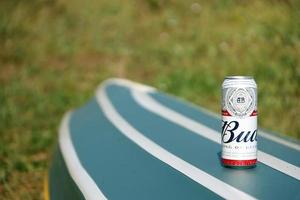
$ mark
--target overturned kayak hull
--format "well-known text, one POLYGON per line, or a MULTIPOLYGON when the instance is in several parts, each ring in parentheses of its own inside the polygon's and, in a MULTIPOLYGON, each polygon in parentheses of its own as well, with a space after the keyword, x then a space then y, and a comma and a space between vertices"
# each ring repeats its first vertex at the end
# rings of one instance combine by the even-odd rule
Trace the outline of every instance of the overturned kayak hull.
POLYGON ((110 79, 99 86, 94 97, 82 108, 66 114, 61 124, 59 132, 59 141, 54 153, 52 163, 48 175, 47 198, 54 200, 63 199, 223 199, 300 199, 300 146, 298 141, 293 141, 260 130, 258 141, 259 147, 257 168, 243 170, 229 169, 222 167, 220 161, 220 130, 221 122, 218 116, 205 110, 162 93, 151 87, 120 79, 110 79))

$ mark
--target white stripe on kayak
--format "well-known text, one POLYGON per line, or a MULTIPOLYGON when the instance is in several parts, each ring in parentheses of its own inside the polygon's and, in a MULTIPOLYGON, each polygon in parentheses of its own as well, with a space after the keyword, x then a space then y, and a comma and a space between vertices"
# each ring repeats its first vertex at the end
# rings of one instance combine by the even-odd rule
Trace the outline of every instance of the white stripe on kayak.
MULTIPOLYGON (((259 136, 263 137, 274 142, 278 143, 287 147, 295 150, 300 151, 300 145, 283 139, 278 136, 271 134, 261 130, 259 130, 259 136)), ((189 102, 184 102, 187 103, 191 106, 200 111, 206 113, 206 114, 219 120, 221 119, 220 116, 204 108, 200 107, 197 106, 189 102)), ((135 88, 133 87, 132 87, 130 88, 135 88)), ((150 90, 149 92, 151 92, 150 90)), ((172 96, 171 94, 170 96, 172 96)), ((175 96, 174 98, 176 98, 175 96)))
POLYGON ((208 174, 166 150, 146 137, 127 122, 116 110, 110 101, 105 91, 106 84, 105 83, 96 91, 96 96, 98 103, 107 119, 128 138, 150 154, 192 179, 215 193, 226 199, 255 199, 255 198, 247 194, 208 174))
MULTIPOLYGON (((219 144, 220 144, 221 140, 221 134, 218 132, 206 126, 183 115, 162 105, 155 100, 147 93, 138 91, 139 90, 132 89, 132 94, 136 102, 149 111, 154 113, 160 116, 193 132, 219 144)), ((300 180, 300 168, 269 154, 265 153, 261 151, 258 151, 258 160, 268 166, 294 178, 300 180)))
POLYGON ((262 131, 260 129, 259 131, 259 135, 265 138, 273 141, 288 147, 296 150, 300 151, 300 145, 298 145, 294 143, 292 143, 286 140, 283 140, 283 139, 270 134, 262 131))
POLYGON ((61 151, 68 170, 74 182, 75 182, 85 198, 85 199, 90 200, 106 200, 106 198, 102 192, 100 190, 94 181, 89 175, 82 165, 77 155, 75 150, 70 136, 69 125, 70 117, 72 112, 68 112, 64 117, 60 127, 59 134, 59 146, 61 151))
POLYGON ((133 88, 139 91, 144 92, 152 92, 156 91, 156 88, 142 84, 134 82, 129 80, 117 78, 111 78, 106 80, 99 86, 99 90, 102 86, 107 85, 113 84, 123 86, 130 88, 133 88))
MULTIPOLYGON (((129 80, 117 78, 113 78, 106 81, 105 81, 108 85, 109 83, 128 87, 128 88, 137 89, 141 91, 147 92, 151 92, 156 91, 156 88, 142 84, 134 82, 129 80)), ((300 145, 281 138, 275 135, 259 130, 260 136, 270 140, 274 142, 276 142, 287 147, 300 151, 300 145)), ((204 108, 199 107, 189 102, 185 102, 192 106, 201 111, 217 119, 220 119, 220 116, 204 108)))

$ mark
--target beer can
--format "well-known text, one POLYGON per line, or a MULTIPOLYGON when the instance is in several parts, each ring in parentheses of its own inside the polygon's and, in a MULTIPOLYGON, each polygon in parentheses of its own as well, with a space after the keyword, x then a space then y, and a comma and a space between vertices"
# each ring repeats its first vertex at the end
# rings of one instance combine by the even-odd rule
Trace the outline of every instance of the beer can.
POLYGON ((257 158, 257 86, 255 80, 249 76, 227 76, 222 85, 222 133, 221 140, 222 148, 221 159, 223 166, 235 168, 250 168, 256 166, 257 158))

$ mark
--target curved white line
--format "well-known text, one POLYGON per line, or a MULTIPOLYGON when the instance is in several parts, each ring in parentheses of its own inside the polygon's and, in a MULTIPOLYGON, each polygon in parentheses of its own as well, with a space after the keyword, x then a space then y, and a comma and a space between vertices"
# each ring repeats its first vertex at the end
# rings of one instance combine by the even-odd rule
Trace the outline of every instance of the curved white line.
POLYGON ((68 112, 64 117, 59 130, 59 146, 64 160, 66 164, 68 170, 72 178, 82 193, 86 200, 106 200, 106 198, 102 192, 100 190, 94 181, 89 175, 82 165, 77 155, 72 142, 69 129, 69 124, 71 113, 72 112, 68 112))
MULTIPOLYGON (((141 92, 133 89, 132 94, 136 102, 149 111, 154 113, 193 132, 219 144, 220 144, 221 138, 220 133, 206 126, 183 115, 160 104, 145 92, 141 92)), ((263 163, 283 173, 299 180, 300 180, 300 168, 269 154, 265 153, 261 151, 258 151, 258 160, 263 163)))
POLYGON ((100 90, 104 86, 113 84, 127 87, 128 88, 133 88, 142 92, 152 92, 156 91, 156 88, 142 84, 134 82, 129 80, 117 78, 111 78, 106 80, 101 84, 99 85, 97 91, 100 90))
MULTIPOLYGON (((129 80, 117 78, 112 78, 114 79, 109 79, 105 82, 108 84, 114 84, 118 85, 125 86, 132 89, 137 89, 141 91, 147 92, 151 92, 156 91, 156 88, 151 87, 146 85, 134 82, 129 80)), ((292 149, 299 151, 300 151, 300 145, 283 139, 275 135, 259 130, 259 134, 260 136, 280 144, 292 149)), ((189 102, 185 102, 197 109, 217 119, 220 119, 220 116, 204 108, 199 107, 189 102)), ((168 96, 173 96, 173 95, 168 94, 170 95, 168 96)), ((178 97, 174 97, 176 96, 173 97, 178 99, 178 97)))
POLYGON ((274 135, 272 135, 263 131, 259 130, 259 135, 265 138, 273 141, 288 147, 293 149, 296 150, 300 151, 300 145, 298 145, 295 143, 290 142, 274 135))
MULTIPOLYGON (((259 136, 263 137, 272 141, 278 143, 287 147, 295 150, 300 151, 300 145, 296 143, 291 142, 287 140, 285 140, 281 138, 280 137, 273 134, 268 133, 259 129, 259 136)), ((221 120, 220 115, 215 114, 217 113, 212 112, 206 108, 200 107, 190 102, 185 101, 184 100, 179 98, 179 100, 184 101, 184 104, 185 103, 191 106, 195 109, 199 110, 204 113, 205 113, 210 116, 216 119, 221 120)), ((178 99, 178 97, 168 94, 168 96, 170 96, 174 98, 178 99)), ((133 87, 132 87, 130 88, 135 88, 133 87)))
POLYGON ((201 170, 173 154, 169 152, 146 137, 127 122, 116 110, 106 95, 105 90, 105 82, 103 86, 98 89, 96 94, 97 100, 104 114, 110 122, 124 134, 124 135, 150 154, 159 159, 173 168, 179 171, 187 176, 205 187, 210 190, 224 198, 229 199, 255 199, 255 198, 237 189, 201 170))

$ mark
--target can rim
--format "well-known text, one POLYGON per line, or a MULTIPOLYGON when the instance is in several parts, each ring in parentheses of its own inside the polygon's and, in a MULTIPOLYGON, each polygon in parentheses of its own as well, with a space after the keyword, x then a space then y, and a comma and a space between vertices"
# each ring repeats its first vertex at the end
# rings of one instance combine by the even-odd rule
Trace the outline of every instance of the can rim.
POLYGON ((251 76, 226 76, 225 79, 253 79, 253 77, 251 76))

